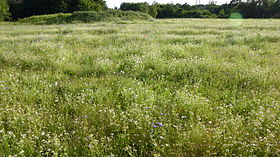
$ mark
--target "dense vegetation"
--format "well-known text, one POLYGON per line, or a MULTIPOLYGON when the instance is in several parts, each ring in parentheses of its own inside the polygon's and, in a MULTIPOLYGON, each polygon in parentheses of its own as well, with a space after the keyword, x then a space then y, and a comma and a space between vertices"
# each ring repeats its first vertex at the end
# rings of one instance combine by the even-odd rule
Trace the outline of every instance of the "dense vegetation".
POLYGON ((107 23, 52 25, 22 25, 6 23, 0 26, 0 156, 161 156, 280 156, 280 117, 280 33, 280 20, 256 20, 192 19, 165 20, 107 23))
POLYGON ((102 11, 98 12, 92 11, 78 11, 73 13, 61 14, 41 15, 37 16, 33 16, 19 20, 19 21, 23 23, 38 24, 56 24, 77 23, 88 23, 104 21, 123 21, 148 20, 152 20, 153 18, 148 14, 140 12, 128 11, 112 10, 108 10, 106 11, 102 11))
POLYGON ((101 0, 24 0, 20 3, 15 2, 11 0, 9 4, 10 4, 10 12, 11 12, 14 19, 27 17, 35 15, 53 14, 56 13, 71 13, 75 11, 101 11, 107 8, 106 5, 105 1, 101 0))
POLYGON ((245 1, 237 0, 231 0, 230 4, 216 5, 215 3, 210 1, 210 3, 206 5, 194 5, 192 6, 187 4, 159 4, 155 3, 151 5, 147 3, 122 3, 120 9, 123 10, 128 10, 139 11, 147 13, 154 17, 161 18, 211 18, 215 17, 222 18, 226 18, 230 17, 231 13, 238 12, 242 14, 246 18, 280 18, 280 0, 249 0, 245 1))
MULTIPOLYGON (((238 12, 245 18, 280 18, 280 0, 249 0, 245 1, 237 0, 231 0, 229 4, 216 5, 215 1, 210 1, 209 4, 203 5, 195 5, 191 6, 186 3, 184 4, 162 4, 154 3, 150 5, 147 3, 122 3, 119 9, 125 11, 136 11, 146 13, 150 15, 155 18, 228 18, 232 15, 230 14, 238 12)), ((95 11, 97 12, 107 10, 106 2, 102 0, 0 0, 0 21, 8 19, 11 14, 11 18, 15 20, 21 18, 23 18, 35 15, 40 15, 60 13, 72 13, 76 11, 95 11), (9 1, 9 6, 7 6, 7 1, 9 1)))
POLYGON ((0 21, 2 21, 9 18, 10 14, 9 12, 9 8, 8 4, 6 0, 0 0, 0 21))

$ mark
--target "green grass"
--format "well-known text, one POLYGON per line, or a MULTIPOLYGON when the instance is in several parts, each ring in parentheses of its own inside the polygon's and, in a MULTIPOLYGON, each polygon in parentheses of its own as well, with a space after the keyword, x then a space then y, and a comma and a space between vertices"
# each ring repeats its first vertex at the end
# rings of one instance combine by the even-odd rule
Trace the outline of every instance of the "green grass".
POLYGON ((23 23, 32 24, 63 24, 69 23, 71 22, 70 18, 72 14, 73 13, 57 13, 59 14, 42 15, 33 16, 25 18, 19 20, 19 22, 23 23))
POLYGON ((110 22, 87 24, 45 25, 21 25, 5 23, 0 25, 0 82, 0 97, 0 156, 148 156, 280 156, 280 63, 280 20, 244 20, 242 25, 235 25, 234 21, 217 19, 170 19, 170 20, 110 22))

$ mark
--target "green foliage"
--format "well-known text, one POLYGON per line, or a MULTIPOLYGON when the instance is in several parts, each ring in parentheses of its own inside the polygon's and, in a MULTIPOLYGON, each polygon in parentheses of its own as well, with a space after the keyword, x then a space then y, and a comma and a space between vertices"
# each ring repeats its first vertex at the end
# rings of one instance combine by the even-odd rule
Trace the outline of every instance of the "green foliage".
POLYGON ((102 21, 109 21, 136 20, 149 20, 153 18, 147 14, 139 12, 127 11, 113 10, 110 10, 106 11, 97 12, 93 11, 78 11, 73 13, 63 14, 42 15, 38 16, 34 16, 19 20, 23 23, 40 24, 58 24, 73 23, 77 23, 81 22, 84 23, 88 23, 102 21))
POLYGON ((70 13, 76 11, 99 11, 104 10, 106 9, 106 5, 104 1, 102 0, 50 0, 25 0, 21 2, 23 3, 18 3, 11 1, 10 0, 11 12, 12 14, 14 19, 22 18, 31 16, 36 15, 52 14, 57 13, 70 13))
POLYGON ((139 12, 148 13, 150 16, 155 17, 156 17, 158 13, 157 10, 158 9, 157 4, 152 4, 154 5, 149 6, 149 4, 145 2, 146 3, 122 3, 120 7, 120 10, 127 11, 135 11, 139 12))
POLYGON ((149 12, 149 4, 147 3, 122 3, 120 7, 120 10, 129 11, 137 11, 147 13, 149 12))
POLYGON ((147 14, 139 12, 128 11, 112 10, 107 10, 109 11, 97 12, 84 12, 80 11, 78 12, 74 12, 71 17, 70 17, 72 21, 83 22, 88 22, 103 21, 122 20, 148 20, 152 17, 147 14))
MULTIPOLYGON (((249 1, 243 2, 239 0, 233 0, 228 4, 217 5, 214 1, 209 1, 209 4, 203 5, 195 5, 191 6, 186 3, 184 4, 174 4, 170 3, 166 4, 159 4, 155 3, 150 6, 147 2, 143 3, 128 3, 126 2, 121 4, 120 10, 127 11, 134 11, 146 13, 155 18, 213 18, 217 17, 222 18, 229 18, 232 12, 238 12, 245 16, 244 18, 280 18, 280 0, 267 0, 249 1)), ((76 11, 94 11, 98 12, 108 10, 107 6, 105 1, 101 0, 21 0, 17 1, 13 0, 10 0, 10 11, 12 15, 13 19, 17 19, 31 16, 36 15, 41 15, 59 13, 72 13, 76 11)), ((3 16, 7 17, 8 14, 3 13, 1 18, 3 19, 3 16)), ((2 11, 7 12, 7 7, 1 7, 6 9, 2 11)), ((1 0, 1 3, 5 2, 5 0, 1 0)))
MULTIPOLYGON (((151 22, 144 21, 132 22, 105 22, 86 24, 46 25, 18 24, 6 23, 0 27, 0 156, 122 156, 244 156, 280 156, 279 134, 280 118, 280 49, 279 45, 280 37, 279 20, 268 19, 264 20, 244 19, 242 25, 236 26, 229 19, 162 19, 151 22)), ((99 16, 92 12, 75 12, 76 16, 88 16, 93 17, 99 16)), ((118 15, 123 13, 112 12, 118 15)))
POLYGON ((72 14, 70 13, 64 13, 66 14, 61 13, 59 14, 42 15, 32 16, 27 18, 21 19, 18 21, 22 23, 39 24, 62 24, 69 23, 71 22, 70 18, 72 14))
POLYGON ((271 14, 272 18, 280 18, 280 0, 277 1, 271 5, 271 14))
POLYGON ((101 11, 101 6, 98 4, 94 3, 93 4, 91 0, 81 0, 79 5, 78 6, 79 10, 82 11, 89 11, 89 10, 93 11, 93 10, 97 11, 101 11))
POLYGON ((157 4, 154 4, 150 6, 149 11, 149 15, 150 15, 155 18, 156 18, 158 14, 158 10, 157 12, 158 8, 157 4))
POLYGON ((39 15, 56 13, 65 12, 67 9, 67 4, 62 0, 24 0, 20 2, 22 3, 18 3, 11 1, 10 2, 11 9, 10 9, 14 19, 16 19, 30 16, 35 15, 39 15))
POLYGON ((184 18, 212 18, 217 16, 213 15, 216 13, 212 13, 208 10, 214 11, 213 6, 212 8, 208 6, 207 5, 205 9, 202 8, 190 7, 186 5, 182 5, 178 4, 174 5, 175 4, 154 4, 150 6, 149 7, 148 3, 122 3, 120 9, 121 10, 127 10, 138 11, 146 13, 149 13, 152 17, 165 18, 179 18, 177 17, 184 18))
POLYGON ((179 7, 173 4, 167 4, 165 5, 160 5, 158 9, 158 17, 161 18, 174 18, 176 17, 176 13, 178 8, 179 7))
POLYGON ((217 17, 222 18, 229 18, 232 12, 238 12, 245 16, 243 18, 276 18, 280 17, 280 0, 271 0, 249 1, 243 2, 239 0, 233 0, 228 4, 217 5, 214 1, 209 1, 209 4, 203 5, 195 5, 191 6, 187 4, 171 4, 173 3, 165 4, 154 4, 150 5, 147 3, 122 3, 120 9, 121 10, 130 10, 143 12, 148 13, 152 16, 158 18, 213 18, 217 17))
POLYGON ((207 10, 189 10, 191 11, 187 11, 183 13, 183 17, 194 18, 214 18, 217 16, 213 14, 212 14, 207 10))
POLYGON ((218 16, 220 18, 225 18, 226 17, 225 12, 225 10, 223 9, 219 11, 218 16))
POLYGON ((240 2, 236 2, 234 6, 234 10, 240 12, 246 18, 278 18, 280 13, 280 1, 278 0, 262 0, 258 1, 254 1, 240 2))
POLYGON ((68 7, 67 6, 67 10, 66 12, 83 11, 98 11, 105 10, 106 8, 106 3, 102 0, 65 0, 65 4, 66 3, 68 7))
POLYGON ((0 21, 2 21, 9 18, 10 14, 9 11, 9 7, 7 1, 8 0, 0 0, 0 21))

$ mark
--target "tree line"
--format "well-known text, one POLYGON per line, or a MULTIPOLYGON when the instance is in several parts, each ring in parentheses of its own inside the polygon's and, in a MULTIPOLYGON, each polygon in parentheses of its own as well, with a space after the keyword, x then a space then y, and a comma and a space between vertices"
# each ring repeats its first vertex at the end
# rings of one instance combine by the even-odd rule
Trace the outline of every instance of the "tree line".
MULTIPOLYGON (((280 0, 249 0, 245 1, 239 0, 232 0, 227 4, 218 5, 213 1, 208 4, 204 5, 190 5, 186 3, 184 4, 161 4, 155 3, 151 4, 145 3, 122 3, 119 9, 125 11, 131 10, 132 11, 137 11, 150 14, 152 17, 159 18, 227 18, 231 16, 231 13, 237 12, 243 15, 244 18, 280 18, 280 0)), ((108 9, 104 0, 0 0, 0 21, 5 20, 14 20, 35 15, 51 14, 56 13, 70 13, 76 11, 100 11, 108 9)))
POLYGON ((7 19, 14 19, 14 20, 35 15, 40 15, 58 13, 70 13, 76 11, 89 11, 93 10, 95 11, 99 11, 107 9, 106 2, 102 0, 0 0, 0 20, 7 19))
POLYGON ((249 0, 245 1, 239 0, 232 0, 227 4, 218 5, 213 1, 208 4, 204 5, 190 5, 186 3, 184 4, 161 4, 155 3, 151 5, 147 3, 122 3, 120 7, 121 10, 127 10, 138 11, 147 13, 156 18, 229 18, 233 12, 237 12, 241 14, 245 18, 280 18, 280 0, 249 0))

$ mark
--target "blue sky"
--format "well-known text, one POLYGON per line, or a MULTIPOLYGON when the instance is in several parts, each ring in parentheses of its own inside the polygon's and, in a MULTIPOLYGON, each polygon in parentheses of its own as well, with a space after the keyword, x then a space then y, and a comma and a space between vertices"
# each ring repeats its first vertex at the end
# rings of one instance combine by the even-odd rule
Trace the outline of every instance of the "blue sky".
MULTIPOLYGON (((151 2, 155 1, 159 3, 180 3, 182 4, 187 3, 191 5, 194 5, 196 2, 196 0, 105 0, 107 3, 108 7, 112 8, 117 7, 119 7, 121 3, 126 2, 144 2, 153 3, 151 2)), ((216 4, 222 4, 228 2, 230 2, 230 0, 214 0, 218 3, 216 4)), ((208 0, 200 0, 201 2, 201 4, 206 4, 210 1, 208 0)))

